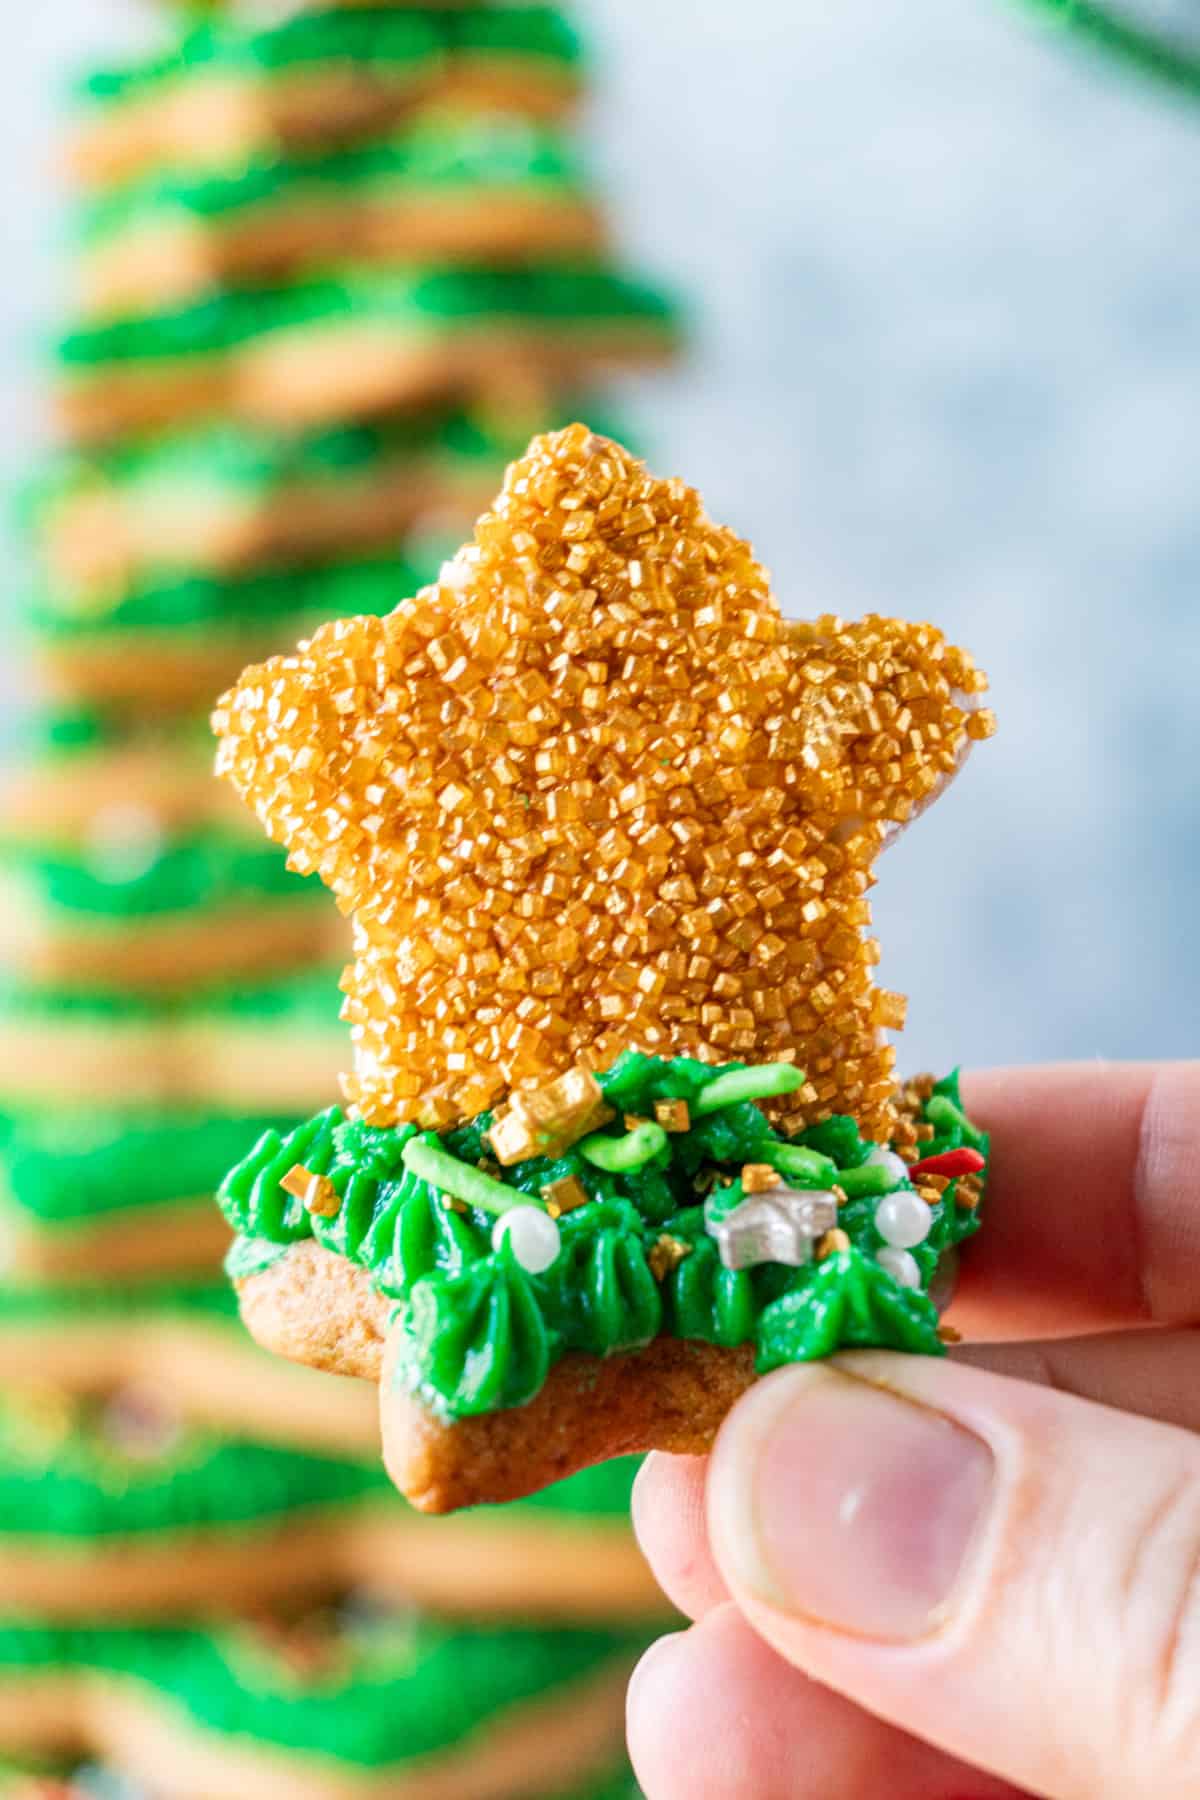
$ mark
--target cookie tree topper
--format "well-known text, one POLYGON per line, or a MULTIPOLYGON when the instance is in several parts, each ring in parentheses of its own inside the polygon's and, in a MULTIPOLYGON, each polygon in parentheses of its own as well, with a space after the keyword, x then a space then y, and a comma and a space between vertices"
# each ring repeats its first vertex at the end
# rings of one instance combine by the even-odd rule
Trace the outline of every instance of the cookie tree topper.
POLYGON ((877 853, 945 785, 972 739, 991 735, 992 716, 975 705, 986 678, 932 626, 888 619, 785 621, 749 546, 708 519, 699 496, 678 480, 657 481, 624 449, 578 426, 534 440, 468 544, 430 586, 389 614, 329 623, 293 653, 249 670, 218 706, 219 765, 302 872, 317 871, 354 922, 356 960, 344 979, 355 1066, 343 1079, 350 1106, 368 1123, 444 1127, 493 1107, 510 1089, 547 1082, 578 1063, 604 1069, 625 1049, 727 1062, 795 1061, 807 1082, 785 1102, 787 1126, 847 1112, 881 1144, 893 1127, 893 1053, 881 1030, 903 1024, 903 1000, 874 985, 867 894, 877 853))

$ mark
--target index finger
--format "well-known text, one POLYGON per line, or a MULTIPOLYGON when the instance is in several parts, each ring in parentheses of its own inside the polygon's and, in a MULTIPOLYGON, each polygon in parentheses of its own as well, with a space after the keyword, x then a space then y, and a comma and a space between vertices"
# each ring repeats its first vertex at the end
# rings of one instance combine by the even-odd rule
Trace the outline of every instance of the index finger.
POLYGON ((983 1230, 964 1253, 960 1289, 948 1318, 971 1337, 998 1338, 1075 1334, 1151 1323, 1181 1325, 1200 1321, 1200 1062, 1156 1064, 1095 1064, 1016 1068, 964 1075, 965 1103, 974 1118, 993 1135, 983 1230))

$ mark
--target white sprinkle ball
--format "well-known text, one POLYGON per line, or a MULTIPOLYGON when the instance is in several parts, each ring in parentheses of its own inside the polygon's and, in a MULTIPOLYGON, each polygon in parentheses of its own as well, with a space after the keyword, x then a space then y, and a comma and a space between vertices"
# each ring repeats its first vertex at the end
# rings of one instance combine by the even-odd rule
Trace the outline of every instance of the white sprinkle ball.
POLYGON ((493 1249, 500 1250, 507 1238, 518 1264, 530 1274, 541 1274, 550 1268, 558 1257, 561 1247, 561 1236, 557 1222, 545 1211, 533 1205, 518 1205, 507 1210, 496 1220, 492 1234, 493 1249))
POLYGON ((882 1198, 874 1214, 875 1227, 888 1246, 901 1250, 908 1250, 924 1241, 933 1226, 932 1212, 928 1203, 911 1190, 898 1190, 882 1198))
POLYGON ((903 1287, 915 1289, 920 1288, 920 1272, 916 1261, 907 1250, 885 1247, 878 1252, 876 1259, 879 1265, 903 1287))
POLYGON ((908 1179, 908 1166, 898 1154, 884 1147, 877 1147, 866 1157, 864 1166, 877 1167, 885 1170, 894 1183, 899 1184, 908 1179))

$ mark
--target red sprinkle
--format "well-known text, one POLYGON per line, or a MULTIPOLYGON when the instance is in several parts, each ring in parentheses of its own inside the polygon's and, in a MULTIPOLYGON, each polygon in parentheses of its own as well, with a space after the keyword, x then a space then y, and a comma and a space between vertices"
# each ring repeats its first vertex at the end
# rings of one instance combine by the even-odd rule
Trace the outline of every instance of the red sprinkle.
POLYGON ((966 1146, 938 1154, 910 1166, 909 1176, 928 1174, 941 1176, 951 1179, 976 1173, 986 1168, 985 1158, 977 1151, 966 1146))

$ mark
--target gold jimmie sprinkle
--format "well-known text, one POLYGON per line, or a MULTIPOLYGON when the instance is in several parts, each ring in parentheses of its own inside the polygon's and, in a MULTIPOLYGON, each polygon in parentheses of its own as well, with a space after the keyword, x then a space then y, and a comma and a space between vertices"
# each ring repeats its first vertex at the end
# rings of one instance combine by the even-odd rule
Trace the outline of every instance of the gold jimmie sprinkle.
POLYGON ((344 979, 355 1063, 344 1084, 351 1107, 369 1122, 442 1126, 493 1107, 507 1090, 541 1086, 571 1066, 606 1067, 626 1048, 719 1061, 795 1060, 810 1084, 779 1116, 785 1126, 849 1111, 871 1137, 886 1141, 893 1118, 893 1053, 880 1034, 903 1017, 899 998, 876 987, 867 893, 884 839, 929 803, 992 718, 975 706, 986 679, 935 627, 890 619, 785 621, 749 546, 708 519, 699 496, 678 480, 656 480, 620 446, 576 427, 535 440, 442 578, 388 615, 331 622, 293 653, 249 670, 218 707, 219 765, 303 872, 317 871, 355 922, 355 962, 344 979))

